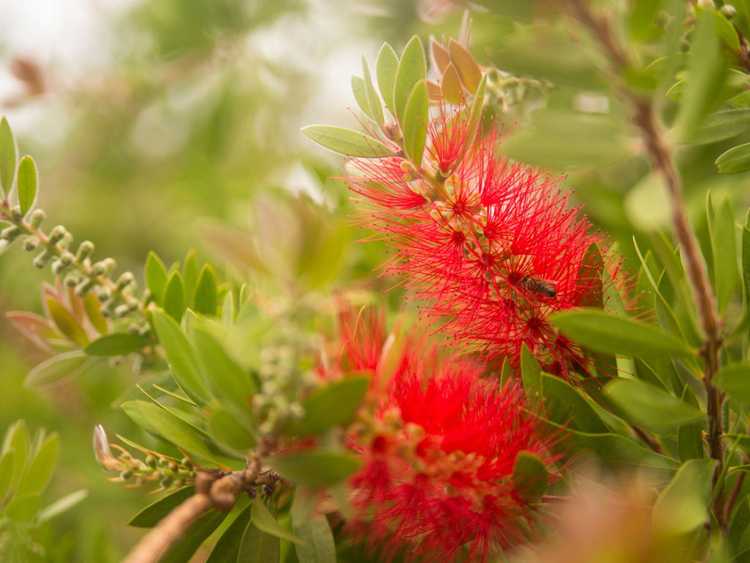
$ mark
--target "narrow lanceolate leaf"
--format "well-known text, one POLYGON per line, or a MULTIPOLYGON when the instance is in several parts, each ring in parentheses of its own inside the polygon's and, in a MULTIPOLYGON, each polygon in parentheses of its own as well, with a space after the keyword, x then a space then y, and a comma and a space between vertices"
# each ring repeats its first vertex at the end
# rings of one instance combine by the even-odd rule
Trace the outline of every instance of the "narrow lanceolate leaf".
POLYGON ((143 528, 151 528, 174 509, 194 494, 194 487, 184 487, 165 496, 147 506, 141 510, 130 520, 129 525, 134 527, 143 528))
POLYGON ((173 318, 179 322, 186 308, 185 291, 182 275, 178 272, 174 271, 169 278, 165 288, 163 300, 163 309, 173 318))
POLYGON ((429 116, 429 103, 426 85, 423 79, 414 88, 408 100, 404 113, 403 125, 404 147, 406 154, 418 169, 422 161, 426 139, 429 116))
POLYGON ((455 40, 451 39, 449 43, 449 50, 452 63, 459 75, 463 84, 472 94, 476 92, 482 77, 481 69, 469 51, 465 47, 455 40))
POLYGON ((447 68, 451 63, 450 53, 448 51, 443 45, 433 38, 431 38, 430 44, 430 48, 433 62, 441 74, 445 74, 447 72, 447 68))
POLYGON ((260 498, 256 498, 253 502, 251 512, 253 525, 263 532, 281 539, 295 543, 301 543, 301 540, 291 533, 277 521, 275 517, 273 516, 260 498))
MULTIPOLYGON (((219 526, 226 516, 226 513, 212 509, 192 523, 182 536, 174 543, 170 547, 168 551, 159 560, 160 563, 184 563, 192 560, 193 556, 203 543, 219 526)), ((246 561, 243 559, 238 559, 238 561, 246 561)))
POLYGON ((351 89, 356 102, 359 107, 365 115, 370 115, 370 110, 365 90, 364 81, 363 79, 357 76, 352 76, 351 81, 351 89))
POLYGON ((342 155, 363 158, 377 158, 390 156, 394 153, 390 148, 375 138, 355 130, 332 126, 322 125, 311 125, 301 129, 306 136, 325 148, 342 155))
POLYGON ((312 450, 286 454, 280 454, 267 459, 267 463, 281 475, 295 484, 307 486, 313 488, 320 488, 333 485, 345 479, 359 469, 361 462, 357 456, 346 452, 318 450, 312 450))
POLYGON ((114 333, 103 336, 89 344, 85 349, 85 353, 90 356, 121 356, 137 352, 143 349, 148 343, 148 339, 144 336, 139 334, 123 333, 114 333))
POLYGON ((690 356, 695 353, 687 344, 656 327, 639 321, 614 315, 595 309, 584 308, 554 314, 551 323, 576 342, 598 352, 637 356, 651 356, 661 354, 672 354, 682 356, 690 356))
POLYGON ((33 458, 27 468, 22 478, 18 487, 17 494, 29 495, 36 494, 41 494, 46 488, 51 478, 56 467, 60 449, 59 438, 57 434, 51 434, 45 438, 38 448, 33 458))
POLYGON ((618 379, 608 384, 605 388, 605 394, 610 398, 637 423, 657 432, 668 433, 676 433, 680 426, 693 423, 704 419, 706 415, 697 408, 681 400, 658 387, 633 379, 618 379))
POLYGON ((10 193, 15 175, 16 169, 17 150, 12 131, 6 118, 4 116, 0 121, 0 191, 5 194, 10 193))
POLYGON ((727 66, 721 49, 715 21, 709 10, 703 10, 697 13, 696 27, 689 55, 687 83, 681 101, 680 112, 677 119, 678 135, 680 139, 687 140, 691 139, 716 102, 721 92, 727 73, 727 66))
POLYGON ((42 385, 52 383, 62 378, 78 373, 85 365, 87 361, 87 355, 79 349, 59 354, 47 359, 30 370, 25 380, 25 384, 28 386, 42 385))
POLYGON ((156 303, 160 305, 163 303, 163 296, 167 281, 168 276, 166 267, 157 254, 151 251, 147 257, 145 269, 146 284, 156 303))
POLYGON ((251 508, 249 505, 241 512, 224 532, 213 549, 206 563, 218 563, 233 562, 237 561, 243 535, 251 520, 251 508))
POLYGON ((486 87, 486 76, 481 80, 476 92, 470 111, 469 116, 468 129, 466 147, 470 146, 476 138, 479 132, 484 104, 484 99, 486 87))
POLYGON ((38 176, 36 164, 31 156, 26 155, 20 161, 17 173, 17 180, 18 200, 21 212, 25 216, 32 208, 36 200, 38 185, 38 176))
POLYGON ((741 261, 744 296, 744 317, 741 325, 743 326, 750 322, 750 210, 746 215, 745 223, 742 229, 742 248, 741 261))
POLYGON ((352 420, 367 392, 370 382, 370 376, 349 376, 341 380, 329 383, 313 391, 302 403, 304 414, 302 418, 291 426, 289 432, 298 435, 311 435, 320 434, 333 427, 347 424, 352 420))
POLYGON ((121 406, 127 415, 139 426, 146 431, 161 437, 183 450, 209 461, 216 463, 223 464, 223 460, 218 459, 214 451, 207 446, 206 437, 198 432, 195 428, 154 403, 143 401, 126 401, 121 406))
POLYGON ((303 490, 297 489, 290 513, 292 522, 292 528, 296 536, 300 538, 302 542, 295 545, 296 555, 300 563, 336 563, 336 550, 333 536, 326 516, 314 510, 314 505, 312 511, 305 509, 305 503, 302 497, 303 490))
POLYGON ((525 393, 531 404, 535 404, 541 398, 542 390, 542 380, 541 367, 524 343, 521 350, 521 370, 522 382, 525 393))
POLYGON ((426 78, 426 61, 423 47, 421 41, 417 36, 413 36, 406 46, 400 60, 397 70, 394 88, 394 106, 398 120, 403 125, 403 119, 409 97, 416 84, 426 78))
POLYGON ((208 399, 208 394, 200 372, 198 360, 191 345, 177 323, 168 315, 161 311, 154 311, 153 316, 153 322, 159 341, 164 348, 174 379, 183 390, 194 400, 200 403, 205 403, 208 399))
POLYGON ((461 104, 464 100, 463 88, 457 71, 453 65, 449 64, 444 73, 441 86, 444 99, 449 103, 454 104, 461 104))
POLYGON ((19 483, 29 459, 31 452, 31 439, 27 425, 24 420, 19 420, 12 425, 5 434, 2 450, 3 454, 13 450, 13 465, 11 481, 11 488, 15 488, 19 483))
POLYGON ((4 500, 12 487, 13 481, 14 457, 15 453, 13 449, 0 453, 0 503, 4 500))
POLYGON ((542 460, 534 452, 522 451, 517 456, 515 462, 512 475, 513 482, 515 489, 520 495, 524 499, 528 501, 536 501, 544 494, 547 488, 549 480, 549 476, 546 468, 542 460))
POLYGON ((672 480, 659 495, 653 508, 653 517, 659 528, 677 534, 687 533, 707 522, 710 518, 708 508, 711 497, 711 483, 716 461, 712 459, 694 459, 686 462, 679 468, 672 480))
POLYGON ((203 267, 198 278, 197 284, 193 301, 193 308, 195 312, 211 316, 216 315, 218 307, 218 290, 216 278, 212 267, 208 264, 203 267))
POLYGON ((196 328, 193 332, 193 340, 205 381, 207 381, 215 396, 223 398, 242 412, 249 411, 251 397, 256 391, 254 382, 251 376, 234 361, 215 338, 207 330, 196 328))
POLYGON ((722 367, 714 378, 715 385, 727 394, 731 399, 736 401, 744 406, 750 406, 750 363, 738 363, 722 367))
POLYGON ((280 539, 264 532, 259 529, 250 521, 245 529, 237 556, 237 561, 245 563, 275 563, 279 562, 280 556, 280 539))
POLYGON ((739 281, 739 277, 736 256, 736 234, 734 212, 730 201, 726 198, 715 210, 709 193, 707 200, 707 213, 713 258, 713 273, 719 309, 722 313, 730 301, 739 281))
POLYGON ((371 74, 367 62, 363 57, 362 61, 363 73, 363 83, 368 106, 370 111, 368 115, 381 127, 384 123, 384 116, 381 101, 373 84, 371 74))
POLYGON ((51 297, 46 300, 47 309, 53 322, 58 330, 69 339, 84 348, 88 343, 88 337, 79 323, 73 315, 59 302, 51 297))
POLYGON ((220 407, 216 407, 208 416, 208 433, 217 443, 237 452, 245 452, 253 448, 256 444, 256 440, 254 434, 247 428, 247 424, 243 424, 243 420, 227 409, 220 407))
POLYGON ((750 143, 745 143, 729 149, 720 155, 715 162, 719 173, 724 174, 728 174, 744 172, 750 170, 750 143))
POLYGON ((78 490, 59 499, 40 511, 37 517, 39 522, 43 523, 71 509, 87 498, 89 492, 85 490, 78 490))
POLYGON ((379 90, 386 106, 395 117, 395 112, 393 99, 395 80, 399 62, 398 56, 395 51, 388 43, 384 43, 379 52, 376 61, 376 76, 379 90))

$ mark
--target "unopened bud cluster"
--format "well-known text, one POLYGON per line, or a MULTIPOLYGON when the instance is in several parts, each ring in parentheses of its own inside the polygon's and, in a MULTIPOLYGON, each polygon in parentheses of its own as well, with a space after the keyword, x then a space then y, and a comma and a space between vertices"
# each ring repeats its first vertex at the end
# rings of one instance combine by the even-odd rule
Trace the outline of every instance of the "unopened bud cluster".
POLYGON ((296 399, 298 390, 304 379, 298 368, 298 350, 291 344, 281 344, 274 346, 267 346, 261 353, 261 365, 259 371, 261 385, 260 390, 253 398, 253 407, 259 419, 263 421, 259 428, 261 434, 271 434, 289 420, 301 418, 303 410, 300 404, 296 399))
POLYGON ((180 460, 155 452, 149 451, 143 459, 137 458, 126 449, 116 444, 110 444, 102 426, 96 426, 94 433, 93 447, 98 462, 109 471, 117 474, 112 480, 118 482, 124 482, 133 487, 137 487, 149 482, 159 484, 158 491, 181 487, 194 483, 196 471, 192 462, 186 457, 180 460))
POLYGON ((0 218, 12 223, 0 231, 0 252, 8 247, 19 238, 23 238, 23 246, 25 250, 36 254, 33 260, 34 266, 41 269, 49 266, 54 274, 62 278, 66 286, 72 288, 78 296, 84 296, 93 291, 102 304, 102 315, 112 318, 122 318, 138 310, 142 303, 132 294, 136 289, 136 282, 132 273, 126 271, 115 280, 112 276, 117 264, 113 258, 107 258, 97 261, 93 261, 94 245, 91 241, 83 241, 74 249, 72 234, 62 225, 55 226, 47 234, 41 228, 46 216, 43 210, 36 209, 24 217, 18 207, 10 208, 6 202, 0 209, 0 218))

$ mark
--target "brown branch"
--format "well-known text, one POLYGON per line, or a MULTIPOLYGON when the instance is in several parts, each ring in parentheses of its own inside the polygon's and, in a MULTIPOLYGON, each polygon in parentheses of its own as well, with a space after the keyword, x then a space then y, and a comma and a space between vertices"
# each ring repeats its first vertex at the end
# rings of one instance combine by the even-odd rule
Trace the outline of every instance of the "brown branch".
MULTIPOLYGON (((673 227, 686 267, 687 275, 699 314, 705 339, 701 352, 705 362, 705 370, 703 381, 706 392, 708 423, 708 443, 711 457, 718 462, 714 478, 715 487, 722 472, 724 460, 721 412, 723 397, 713 384, 713 379, 719 368, 719 352, 721 345, 721 328, 714 295, 696 237, 689 224, 681 179, 655 110, 653 101, 634 92, 620 83, 619 92, 631 105, 633 112, 633 122, 639 130, 653 167, 662 176, 671 204, 671 216, 673 227)), ((568 0, 576 17, 590 32, 602 46, 613 70, 616 74, 628 68, 630 64, 626 51, 621 47, 607 19, 594 14, 585 0, 568 0)), ((718 521, 724 526, 723 496, 720 490, 716 496, 715 511, 718 521)))
POLYGON ((197 519, 212 507, 212 502, 209 496, 201 492, 190 497, 160 521, 158 525, 145 535, 123 563, 148 563, 157 562, 173 543, 180 538, 197 519))

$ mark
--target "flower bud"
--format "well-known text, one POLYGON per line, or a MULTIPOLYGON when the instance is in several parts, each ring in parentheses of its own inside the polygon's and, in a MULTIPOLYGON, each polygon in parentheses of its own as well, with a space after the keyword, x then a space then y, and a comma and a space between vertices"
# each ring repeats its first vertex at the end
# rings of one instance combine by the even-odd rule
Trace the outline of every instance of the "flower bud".
POLYGON ((40 242, 38 238, 33 236, 25 238, 24 245, 24 249, 29 252, 35 251, 38 247, 40 242))
POLYGON ((92 255, 94 250, 94 244, 90 241, 84 241, 79 245, 76 256, 76 261, 80 262, 84 261, 92 255))
POLYGON ((64 238, 67 231, 62 225, 56 225, 52 230, 49 235, 49 243, 53 245, 57 244, 64 238))
POLYGON ((46 215, 44 211, 40 209, 35 209, 31 214, 29 218, 29 222, 30 226, 34 229, 38 229, 46 217, 46 215))

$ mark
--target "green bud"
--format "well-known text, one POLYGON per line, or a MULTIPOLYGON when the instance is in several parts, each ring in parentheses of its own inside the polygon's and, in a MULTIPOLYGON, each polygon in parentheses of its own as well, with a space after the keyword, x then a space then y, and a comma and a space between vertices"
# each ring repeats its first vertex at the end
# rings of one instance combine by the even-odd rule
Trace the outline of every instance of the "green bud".
POLYGON ((736 9, 733 5, 729 4, 725 4, 720 8, 720 12, 728 19, 731 19, 735 17, 737 13, 736 9))
POLYGON ((50 244, 56 244, 60 242, 64 238, 66 233, 66 229, 61 225, 56 225, 52 230, 49 235, 49 240, 50 244))
POLYGON ((37 237, 30 236, 25 239, 24 244, 24 249, 29 252, 35 251, 38 247, 40 242, 37 237))
POLYGON ((72 273, 68 275, 67 275, 64 280, 64 284, 69 288, 75 288, 76 286, 79 282, 79 277, 72 273))
POLYGON ((46 267, 53 255, 48 249, 44 249, 40 254, 36 256, 33 262, 34 266, 40 269, 46 267))
POLYGON ((0 239, 6 240, 9 242, 13 242, 22 232, 20 228, 14 225, 12 225, 3 229, 0 233, 0 239))
POLYGON ((131 285, 135 280, 134 275, 130 272, 124 272, 117 281, 117 291, 121 291, 131 285))
POLYGON ((93 254, 94 248, 94 244, 90 241, 83 241, 79 246, 76 255, 76 259, 78 262, 82 262, 88 258, 93 254))
POLYGON ((46 217, 46 215, 43 210, 39 209, 35 209, 31 214, 29 218, 29 223, 33 229, 38 229, 46 217))
POLYGON ((82 279, 78 284, 75 289, 76 295, 80 297, 86 294, 93 288, 94 284, 93 280, 87 279, 82 279))
POLYGON ((120 473, 120 478, 125 481, 130 480, 128 479, 132 478, 133 474, 132 470, 126 470, 120 473))
POLYGON ((155 468, 157 465, 157 459, 152 455, 147 455, 144 461, 148 467, 155 468))

